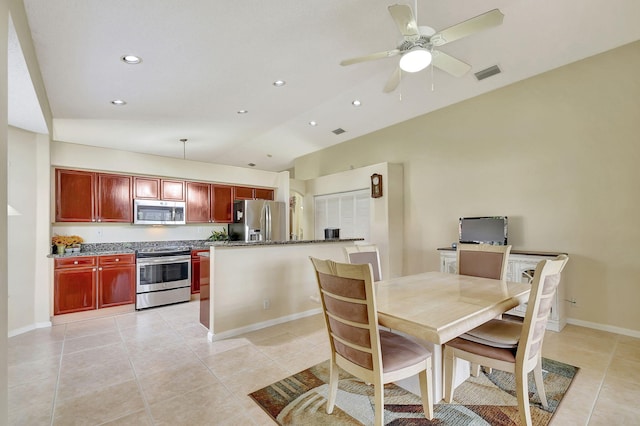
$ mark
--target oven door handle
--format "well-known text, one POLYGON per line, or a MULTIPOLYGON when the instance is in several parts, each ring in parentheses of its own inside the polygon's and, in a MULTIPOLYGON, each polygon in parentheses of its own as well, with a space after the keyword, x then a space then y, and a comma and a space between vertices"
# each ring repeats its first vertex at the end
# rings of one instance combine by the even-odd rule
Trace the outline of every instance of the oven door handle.
POLYGON ((162 256, 164 257, 144 258, 138 258, 137 261, 138 265, 147 265, 168 264, 172 264, 179 263, 190 262, 191 258, 190 256, 162 256))

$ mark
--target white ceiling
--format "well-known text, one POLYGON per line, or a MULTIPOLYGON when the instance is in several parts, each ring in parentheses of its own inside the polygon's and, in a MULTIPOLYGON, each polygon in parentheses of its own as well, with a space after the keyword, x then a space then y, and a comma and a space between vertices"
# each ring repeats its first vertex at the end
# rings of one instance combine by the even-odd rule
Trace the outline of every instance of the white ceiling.
MULTIPOLYGON (((443 46, 441 50, 472 65, 472 72, 459 79, 435 69, 404 75, 399 89, 387 95, 381 90, 397 64, 398 57, 341 67, 340 60, 395 48, 401 38, 387 10, 394 0, 327 0, 321 1, 279 0, 191 1, 157 0, 23 0, 54 121, 53 138, 60 141, 183 158, 183 145, 178 139, 187 138, 186 159, 245 167, 252 162, 259 169, 277 171, 291 167, 296 157, 360 136, 546 71, 640 39, 640 0, 489 0, 418 1, 417 23, 441 30, 497 7, 506 15, 502 25, 443 46), (503 73, 479 82, 472 73, 497 64, 503 73), (142 56, 142 64, 128 65, 119 60, 125 53, 142 56), (124 99, 128 105, 115 107, 110 100, 124 99), (280 78, 288 83, 279 89, 271 84, 280 78), (331 132, 339 127, 347 131, 338 136, 331 132), (363 104, 356 108, 350 104, 356 98, 363 104), (307 123, 312 120, 319 122, 315 128, 307 123), (236 114, 243 108, 248 114, 236 114)), ((18 92, 32 90, 15 75, 26 75, 24 59, 10 59, 10 75, 9 124, 44 133, 42 115, 29 108, 36 96, 18 92)), ((415 1, 397 1, 415 8, 415 1)))

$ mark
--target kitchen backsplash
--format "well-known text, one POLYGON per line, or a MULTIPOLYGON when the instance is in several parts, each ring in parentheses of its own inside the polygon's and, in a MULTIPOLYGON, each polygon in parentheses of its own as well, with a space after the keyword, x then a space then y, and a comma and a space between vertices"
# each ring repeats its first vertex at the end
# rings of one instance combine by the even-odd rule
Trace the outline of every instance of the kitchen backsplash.
POLYGON ((159 242, 189 240, 204 240, 208 238, 214 230, 219 231, 227 229, 227 225, 210 225, 206 224, 196 225, 166 226, 162 226, 110 224, 66 224, 64 225, 56 224, 52 226, 52 235, 77 235, 83 238, 85 244, 98 243, 118 243, 130 241, 131 242, 159 242))

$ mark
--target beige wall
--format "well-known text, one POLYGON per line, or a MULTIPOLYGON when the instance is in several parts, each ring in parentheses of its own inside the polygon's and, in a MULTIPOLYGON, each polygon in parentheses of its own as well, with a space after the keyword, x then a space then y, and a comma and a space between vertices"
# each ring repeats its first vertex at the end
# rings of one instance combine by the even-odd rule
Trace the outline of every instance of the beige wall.
POLYGON ((515 248, 568 252, 571 258, 564 275, 567 298, 576 298, 577 306, 567 306, 568 316, 576 323, 640 335, 639 285, 640 263, 638 212, 640 205, 640 166, 640 78, 640 41, 443 109, 298 159, 295 165, 296 179, 309 179, 383 161, 404 164, 404 274, 438 269, 437 247, 446 246, 457 240, 457 220, 459 216, 506 215, 510 217, 509 238, 515 248))

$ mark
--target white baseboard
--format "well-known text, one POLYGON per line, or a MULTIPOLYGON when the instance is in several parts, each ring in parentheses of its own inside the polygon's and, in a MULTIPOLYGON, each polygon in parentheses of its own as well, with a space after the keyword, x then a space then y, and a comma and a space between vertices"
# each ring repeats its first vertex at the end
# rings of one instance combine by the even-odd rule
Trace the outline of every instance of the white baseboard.
POLYGON ((282 317, 258 323, 252 324, 248 326, 238 328, 219 333, 213 334, 210 330, 208 333, 208 341, 216 341, 265 328, 298 319, 318 314, 322 312, 322 308, 317 308, 311 310, 282 317))
POLYGON ((567 318, 567 324, 570 324, 594 329, 623 335, 638 338, 640 338, 640 331, 634 330, 603 324, 580 320, 577 319, 567 318))
POLYGON ((43 322, 27 325, 29 326, 20 327, 20 328, 8 331, 8 337, 10 338, 36 329, 41 328, 51 327, 52 325, 53 324, 49 321, 45 321, 47 322, 43 322))

